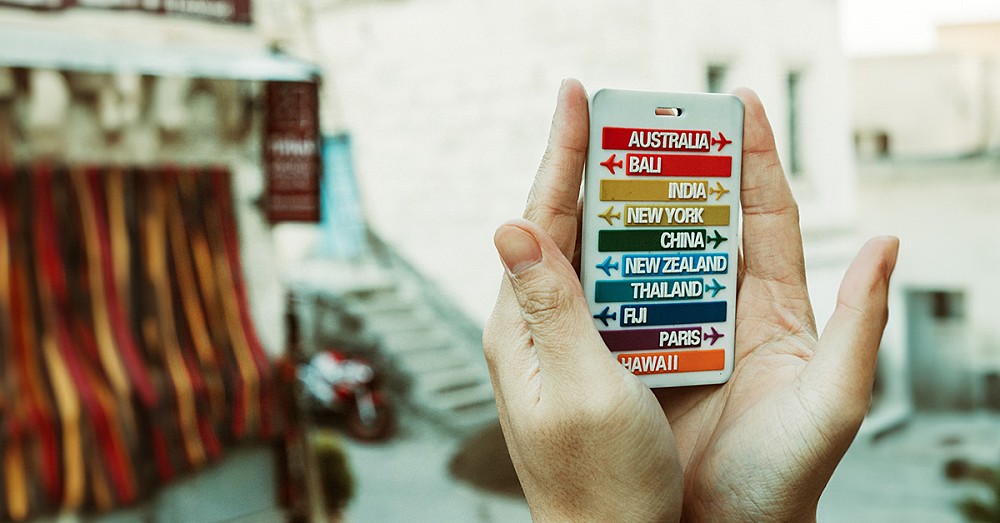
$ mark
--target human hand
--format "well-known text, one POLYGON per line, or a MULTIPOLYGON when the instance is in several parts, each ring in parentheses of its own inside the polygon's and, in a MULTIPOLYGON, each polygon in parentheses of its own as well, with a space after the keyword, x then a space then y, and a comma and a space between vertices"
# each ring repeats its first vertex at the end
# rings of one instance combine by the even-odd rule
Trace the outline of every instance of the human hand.
MULTIPOLYGON (((740 260, 736 360, 733 375, 725 385, 658 390, 656 394, 671 424, 684 471, 684 520, 800 521, 814 518, 819 496, 857 431, 870 402, 877 351, 887 314, 886 295, 899 244, 895 237, 869 240, 850 268, 841 287, 837 309, 822 337, 818 338, 806 287, 797 207, 784 176, 764 110, 753 92, 739 91, 746 107, 743 167, 743 252, 740 260)), ((539 406, 541 384, 587 381, 586 396, 564 400, 563 422, 579 433, 587 423, 572 418, 601 412, 584 408, 585 404, 602 401, 601 391, 610 385, 612 397, 643 397, 634 387, 635 380, 605 352, 601 354, 614 365, 607 369, 593 349, 596 332, 577 280, 567 280, 565 267, 550 278, 566 287, 557 289, 540 284, 542 299, 510 289, 539 251, 547 265, 562 265, 535 226, 521 222, 514 225, 532 233, 542 246, 536 251, 505 226, 497 232, 497 244, 510 271, 519 274, 506 280, 484 338, 508 446, 536 518, 543 514, 566 515, 558 509, 574 496, 573 488, 560 489, 565 477, 587 469, 593 459, 599 469, 619 456, 600 454, 620 447, 601 441, 601 432, 588 441, 588 453, 571 455, 554 435, 551 420, 525 414, 524 397, 512 408, 506 405, 510 397, 525 396, 539 406), (518 319, 519 306, 529 311, 518 319)), ((525 217, 537 223, 555 242, 561 254, 579 266, 579 214, 576 203, 586 145, 587 112, 583 89, 573 82, 561 94, 549 150, 536 179, 525 217)), ((616 493, 633 509, 644 506, 677 508, 673 483, 639 482, 616 493), (654 505, 657 495, 671 502, 654 505)), ((613 437, 628 439, 625 419, 652 421, 641 398, 637 407, 622 403, 610 424, 623 424, 613 437)), ((599 506, 579 505, 576 516, 621 519, 640 512, 607 512, 622 504, 600 505, 601 495, 593 495, 599 506)), ((618 477, 583 472, 586 491, 611 492, 618 477)), ((637 471, 615 473, 627 480, 656 472, 651 454, 637 471)), ((661 478, 673 479, 674 461, 667 451, 661 478)), ((549 272, 529 281, 549 279, 549 272)))
POLYGON ((505 224, 496 231, 495 243, 507 270, 494 311, 484 333, 484 350, 490 370, 505 439, 534 519, 541 521, 676 521, 680 515, 682 472, 673 435, 664 414, 651 391, 613 359, 596 330, 572 260, 578 260, 579 225, 578 200, 588 140, 588 104, 582 85, 568 80, 561 89, 547 149, 535 180, 523 219, 505 224))
POLYGON ((748 89, 736 92, 745 104, 743 171, 741 198, 743 216, 742 247, 738 277, 735 366, 728 383, 718 386, 656 390, 656 394, 673 428, 685 474, 683 519, 695 521, 814 521, 818 500, 830 477, 852 441, 870 405, 876 358, 887 315, 887 293, 898 250, 898 239, 886 237, 870 240, 855 258, 841 284, 836 310, 819 337, 807 290, 797 208, 775 149, 773 135, 759 98, 748 89))

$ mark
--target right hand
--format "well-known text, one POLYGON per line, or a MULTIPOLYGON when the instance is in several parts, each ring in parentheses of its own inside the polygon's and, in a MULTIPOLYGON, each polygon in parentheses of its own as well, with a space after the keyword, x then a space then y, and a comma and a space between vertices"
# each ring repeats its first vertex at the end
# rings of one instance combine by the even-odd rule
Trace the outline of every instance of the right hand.
POLYGON ((549 141, 523 219, 500 226, 494 240, 507 271, 494 312, 484 332, 484 349, 490 369, 505 439, 535 521, 677 521, 680 513, 682 472, 669 422, 649 389, 614 360, 596 329, 572 261, 577 253, 578 222, 577 203, 588 138, 587 96, 579 82, 569 81, 562 87, 549 141))

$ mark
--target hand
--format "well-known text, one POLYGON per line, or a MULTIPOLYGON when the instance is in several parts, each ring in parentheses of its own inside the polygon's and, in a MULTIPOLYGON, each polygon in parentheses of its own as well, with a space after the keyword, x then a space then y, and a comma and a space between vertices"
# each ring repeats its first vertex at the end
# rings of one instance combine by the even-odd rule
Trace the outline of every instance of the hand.
MULTIPOLYGON (((684 519, 706 521, 798 521, 814 518, 819 496, 857 431, 870 402, 876 354, 886 318, 886 294, 899 243, 895 238, 880 238, 867 243, 844 277, 836 312, 819 340, 806 289, 797 210, 774 148, 773 136, 758 98, 748 90, 737 92, 746 105, 743 168, 743 255, 740 260, 736 360, 733 376, 725 385, 659 390, 657 396, 670 421, 684 471, 684 519)), ((675 464, 668 448, 658 473, 651 453, 631 470, 612 441, 629 440, 655 442, 650 449, 670 440, 670 434, 655 437, 645 400, 612 408, 598 405, 645 396, 633 389, 638 380, 622 370, 608 353, 593 354, 595 342, 602 348, 577 280, 566 279, 566 267, 545 236, 547 232, 566 260, 579 259, 577 195, 587 140, 586 99, 577 83, 563 87, 546 158, 538 174, 525 217, 539 225, 514 224, 541 245, 536 251, 507 225, 497 231, 497 245, 510 273, 484 337, 505 435, 534 516, 642 519, 639 515, 668 518, 678 509, 673 483, 652 483, 645 476, 659 473, 662 480, 674 480, 675 464), (589 437, 586 453, 568 451, 564 440, 552 436, 552 420, 530 413, 550 397, 540 391, 580 389, 579 381, 588 381, 579 397, 553 401, 572 438, 589 437), (574 418, 595 415, 611 409, 622 427, 610 436, 574 418), (598 506, 579 505, 577 513, 560 512, 562 506, 573 503, 576 483, 583 484, 598 506), (602 492, 620 496, 618 505, 603 503, 602 492), (586 472, 592 463, 599 471, 617 466, 615 475, 586 472), (625 489, 614 490, 620 480, 638 480, 625 489), (635 511, 607 512, 623 505, 635 511)), ((668 423, 656 425, 669 432, 668 423)))
POLYGON ((852 441, 870 405, 877 352, 887 317, 887 293, 898 250, 898 238, 870 239, 852 263, 842 282, 835 311, 819 338, 807 291, 798 212, 775 149, 773 135, 758 97, 746 89, 737 92, 745 104, 743 171, 741 198, 743 217, 742 254, 739 264, 735 368, 729 381, 721 386, 657 390, 657 395, 673 428, 685 472, 684 519, 698 521, 803 521, 815 518, 817 502, 835 468, 852 441))
POLYGON ((667 419, 650 390, 612 358, 595 327, 576 272, 570 262, 578 252, 579 230, 578 199, 588 140, 588 112, 586 94, 578 82, 568 81, 561 88, 548 146, 522 219, 499 227, 494 240, 507 271, 498 301, 484 333, 484 349, 491 374, 504 436, 535 521, 676 521, 680 515, 682 474, 676 446, 667 419))

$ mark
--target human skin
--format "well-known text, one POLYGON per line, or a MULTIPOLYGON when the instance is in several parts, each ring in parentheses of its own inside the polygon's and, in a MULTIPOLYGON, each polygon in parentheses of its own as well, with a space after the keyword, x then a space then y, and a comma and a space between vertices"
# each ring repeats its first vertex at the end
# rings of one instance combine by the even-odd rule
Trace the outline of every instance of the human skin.
POLYGON ((730 380, 722 385, 650 390, 615 361, 597 332, 579 282, 580 190, 588 140, 588 100, 581 84, 570 79, 561 87, 547 149, 530 193, 524 217, 498 227, 494 239, 506 272, 496 305, 484 333, 484 350, 491 374, 504 435, 534 519, 541 521, 814 521, 819 497, 857 432, 870 404, 877 352, 887 317, 887 291, 899 247, 896 237, 873 238, 864 245, 843 278, 835 310, 822 335, 818 335, 806 285, 798 210, 775 149, 773 134, 759 99, 751 90, 736 90, 745 107, 742 190, 742 243, 738 268, 735 364, 730 380))

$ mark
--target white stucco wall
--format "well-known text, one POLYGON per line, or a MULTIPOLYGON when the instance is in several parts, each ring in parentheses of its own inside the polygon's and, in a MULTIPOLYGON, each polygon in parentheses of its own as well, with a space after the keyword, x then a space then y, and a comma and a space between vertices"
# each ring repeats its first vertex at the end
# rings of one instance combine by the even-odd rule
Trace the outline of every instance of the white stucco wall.
POLYGON ((1000 146, 995 130, 997 125, 987 126, 984 114, 1000 118, 1000 83, 993 69, 999 61, 975 54, 959 52, 942 52, 928 55, 862 58, 853 62, 852 114, 856 130, 863 132, 887 132, 890 142, 890 154, 899 157, 921 158, 954 156, 977 151, 984 148, 1000 146))
MULTIPOLYGON (((794 182, 807 232, 818 238, 841 237, 853 227, 854 177, 851 165, 846 65, 837 42, 836 3, 826 0, 671 2, 632 0, 614 3, 585 0, 569 3, 552 0, 471 3, 452 0, 337 3, 315 15, 316 38, 327 80, 327 100, 339 105, 338 123, 355 134, 357 173, 372 226, 424 270, 477 319, 484 321, 492 307, 501 271, 492 243, 493 229, 503 221, 521 215, 525 197, 543 151, 556 93, 562 77, 578 77, 592 91, 602 87, 687 91, 705 91, 707 64, 724 63, 729 67, 725 86, 750 85, 759 92, 774 123, 780 150, 788 152, 786 78, 789 70, 802 71, 801 140, 804 171, 794 182)), ((844 248, 818 246, 810 257, 820 301, 832 305, 832 293, 847 261, 844 248)), ((829 309, 819 308, 818 316, 825 320, 829 309)), ((852 253, 857 246, 849 242, 845 251, 852 253)))

